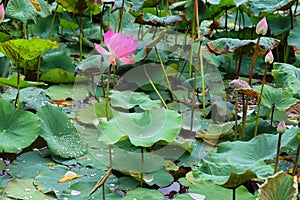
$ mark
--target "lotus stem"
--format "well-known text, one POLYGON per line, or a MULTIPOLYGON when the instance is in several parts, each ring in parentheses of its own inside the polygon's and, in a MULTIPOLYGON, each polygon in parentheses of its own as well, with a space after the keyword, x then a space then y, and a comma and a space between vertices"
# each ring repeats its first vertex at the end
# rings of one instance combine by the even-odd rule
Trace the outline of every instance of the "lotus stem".
POLYGON ((83 49, 82 44, 83 36, 82 21, 82 11, 80 11, 80 39, 79 37, 80 45, 80 61, 82 61, 82 47, 83 49))
POLYGON ((151 79, 146 69, 145 64, 144 67, 144 72, 146 76, 149 81, 149 82, 154 90, 158 96, 160 100, 166 109, 169 109, 167 105, 161 95, 157 89, 155 85, 151 79))
POLYGON ((108 122, 109 120, 109 111, 108 113, 109 105, 109 98, 110 82, 110 77, 112 65, 111 63, 108 70, 108 72, 107 85, 105 97, 106 99, 106 118, 108 122))
POLYGON ((232 191, 232 200, 236 200, 236 188, 233 188, 232 191))
POLYGON ((201 75, 202 91, 202 99, 203 103, 202 101, 203 107, 203 117, 206 118, 206 102, 205 87, 205 83, 204 68, 203 62, 202 47, 202 41, 200 41, 199 48, 200 65, 201 75))
POLYGON ((15 101, 15 105, 16 109, 19 109, 20 107, 20 70, 19 61, 17 64, 18 73, 17 78, 17 96, 15 101))
POLYGON ((144 160, 144 149, 145 148, 141 147, 141 171, 142 169, 141 174, 140 187, 144 186, 143 185, 144 171, 144 163, 145 165, 144 160))
POLYGON ((155 47, 155 51, 160 62, 161 66, 162 69, 167 82, 168 88, 171 94, 172 100, 174 100, 174 96, 173 96, 174 94, 169 80, 168 75, 166 72, 163 62, 156 46, 155 47))
POLYGON ((122 5, 120 15, 120 19, 118 28, 118 32, 121 32, 122 26, 122 21, 124 9, 124 6, 125 0, 122 0, 122 5))
POLYGON ((245 130, 246 120, 247 113, 248 101, 248 95, 244 95, 242 96, 243 102, 243 109, 242 124, 241 139, 241 141, 244 141, 245 130), (246 96, 246 100, 245 98, 246 96))
POLYGON ((254 52, 252 60, 251 69, 249 77, 249 85, 251 85, 252 81, 253 72, 254 72, 255 63, 257 56, 259 44, 261 36, 259 34, 258 37, 254 52))
POLYGON ((38 63, 37 76, 37 82, 39 82, 40 71, 41 57, 40 55, 38 58, 38 63))
POLYGON ((273 103, 271 109, 271 115, 270 124, 272 127, 274 117, 274 113, 275 107, 276 109, 275 103, 273 103))
POLYGON ((237 140, 238 126, 238 90, 236 89, 234 90, 235 96, 235 127, 234 140, 237 140))
MULTIPOLYGON (((295 163, 294 161, 293 175, 296 175, 298 172, 298 166, 300 151, 300 141, 298 138, 298 144, 296 156, 295 163)), ((298 136, 300 133, 297 133, 298 136)))
POLYGON ((57 4, 55 9, 54 12, 51 23, 48 35, 48 39, 50 39, 52 31, 53 28, 56 15, 56 14, 58 7, 59 4, 57 4))
POLYGON ((280 149, 281 143, 281 138, 283 133, 279 133, 278 141, 277 146, 276 161, 275 160, 274 173, 273 173, 274 175, 277 171, 279 160, 280 149))
POLYGON ((264 87, 266 80, 266 76, 268 68, 269 63, 267 61, 266 66, 264 72, 264 73, 261 85, 261 90, 259 96, 258 104, 258 108, 256 118, 256 122, 255 126, 254 137, 257 135, 258 129, 258 123, 260 116, 261 104, 263 93, 264 87))

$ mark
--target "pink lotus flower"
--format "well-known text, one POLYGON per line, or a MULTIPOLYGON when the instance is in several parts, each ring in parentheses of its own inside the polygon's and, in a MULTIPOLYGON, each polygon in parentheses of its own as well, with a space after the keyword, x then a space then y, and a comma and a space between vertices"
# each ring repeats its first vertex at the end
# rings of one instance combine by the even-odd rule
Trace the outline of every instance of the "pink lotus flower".
POLYGON ((279 134, 283 134, 286 130, 286 125, 284 121, 285 120, 281 120, 277 126, 277 131, 279 134))
POLYGON ((0 23, 2 23, 5 15, 4 8, 4 6, 2 2, 0 5, 0 23))
POLYGON ((268 26, 267 21, 265 16, 263 19, 259 21, 256 27, 256 33, 259 35, 266 35, 268 28, 268 26))
POLYGON ((274 59, 271 49, 265 57, 265 63, 267 63, 272 64, 274 60, 274 59))
POLYGON ((110 64, 115 65, 116 65, 116 58, 121 60, 122 63, 126 64, 130 64, 134 62, 134 59, 133 54, 138 44, 138 42, 133 40, 134 36, 133 35, 129 36, 125 35, 127 34, 116 33, 112 30, 108 30, 104 35, 104 41, 109 51, 108 51, 101 46, 95 43, 94 44, 95 47, 98 52, 103 55, 109 56, 110 64))

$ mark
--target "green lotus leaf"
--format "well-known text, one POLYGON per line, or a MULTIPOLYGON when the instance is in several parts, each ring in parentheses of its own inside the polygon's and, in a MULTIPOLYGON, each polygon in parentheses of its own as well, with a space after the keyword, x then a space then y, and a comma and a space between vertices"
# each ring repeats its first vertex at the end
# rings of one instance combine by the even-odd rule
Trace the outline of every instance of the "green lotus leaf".
POLYGON ((41 124, 37 116, 30 112, 20 110, 16 110, 10 103, 0 98, 0 139, 1 137, 0 144, 0 152, 8 152, 15 153, 19 152, 24 148, 28 147, 32 142, 36 140, 40 132, 41 124))
POLYGON ((289 175, 282 171, 280 171, 274 175, 269 177, 268 178, 263 185, 260 186, 259 193, 257 200, 270 200, 268 199, 277 200, 287 199, 292 200, 297 200, 298 191, 298 187, 297 176, 293 176, 289 175))
POLYGON ((135 190, 128 191, 126 195, 123 199, 126 200, 130 200, 134 199, 138 200, 153 199, 164 199, 164 198, 163 194, 157 191, 152 189, 142 188, 138 187, 140 188, 133 189, 135 190))
POLYGON ((93 1, 87 0, 57 0, 57 2, 63 6, 68 12, 77 13, 79 13, 87 10, 92 11, 93 14, 97 14, 100 13, 100 9, 98 5, 97 7, 97 4, 94 4, 93 1))
POLYGON ((31 40, 23 39, 16 39, 7 41, 3 43, 0 43, 0 52, 1 52, 13 61, 18 62, 20 62, 24 60, 31 60, 39 56, 43 53, 52 48, 57 48, 58 46, 57 42, 54 42, 50 40, 46 40, 37 38, 32 38, 31 40))
POLYGON ((224 134, 228 132, 232 129, 235 124, 235 122, 225 122, 227 123, 219 124, 213 124, 207 129, 203 130, 199 130, 196 137, 198 138, 215 139, 219 138, 222 134, 224 134))
POLYGON ((30 2, 31 1, 23 0, 10 0, 9 2, 8 0, 7 6, 5 12, 5 14, 13 19, 19 20, 20 21, 25 24, 29 22, 31 20, 35 21, 37 15, 37 11, 34 7, 30 2))
POLYGON ((286 88, 290 88, 297 98, 300 98, 300 69, 292 65, 284 63, 274 63, 273 66, 272 74, 277 84, 282 87, 286 88))
POLYGON ((56 100, 65 100, 69 98, 69 99, 78 100, 78 101, 86 98, 88 94, 87 87, 87 86, 78 84, 74 86, 75 85, 67 84, 61 84, 57 85, 54 85, 49 87, 47 91, 47 94, 51 99, 56 100))
POLYGON ((271 13, 275 11, 282 10, 287 10, 292 6, 295 1, 296 0, 272 0, 271 2, 267 0, 251 0, 253 1, 249 1, 250 7, 250 9, 254 14, 256 16, 263 12, 271 13))
POLYGON ((142 93, 135 92, 129 91, 117 91, 113 90, 109 92, 112 93, 108 96, 111 98, 111 102, 110 102, 113 107, 120 107, 125 109, 129 109, 134 107, 137 106, 144 110, 149 110, 160 107, 160 100, 152 100, 146 95, 142 93))
POLYGON ((21 179, 16 178, 6 185, 5 190, 4 190, 7 196, 16 199, 45 199, 54 200, 56 199, 53 195, 49 194, 45 194, 37 189, 33 184, 33 178, 29 178, 21 179))
POLYGON ((133 145, 148 147, 161 140, 169 142, 173 141, 179 133, 181 128, 182 120, 181 116, 176 112, 171 110, 159 109, 154 109, 141 113, 124 113, 113 110, 113 117, 109 122, 100 121, 99 125, 98 127, 101 133, 99 139, 109 144, 113 144, 120 140, 123 136, 129 137, 129 138, 133 145))
MULTIPOLYGON (((264 162, 265 160, 274 159, 276 155, 277 144, 278 140, 278 135, 265 134, 254 138, 247 142, 238 141, 230 142, 225 142, 220 144, 216 153, 210 153, 208 156, 208 160, 203 159, 200 167, 194 169, 193 172, 195 179, 199 181, 206 181, 212 184, 217 184, 230 189, 236 188, 249 180, 253 178, 266 178, 273 174, 273 167, 272 167, 264 162)), ((296 149, 295 141, 297 140, 295 132, 298 129, 289 129, 283 137, 281 147, 287 146, 296 149)))
MULTIPOLYGON (((232 199, 232 195, 233 191, 219 186, 218 185, 208 184, 204 182, 200 182, 195 184, 190 185, 188 192, 185 194, 178 195, 173 199, 176 200, 192 200, 199 199, 193 197, 198 194, 199 195, 204 195, 205 199, 206 200, 227 199, 232 199)), ((256 197, 254 195, 250 194, 248 190, 244 187, 242 186, 238 188, 237 188, 235 192, 236 192, 236 197, 237 199, 248 200, 254 200, 256 197)))
POLYGON ((291 30, 290 29, 290 33, 288 39, 288 44, 292 46, 294 46, 294 49, 295 47, 297 51, 293 51, 295 52, 295 55, 299 61, 300 59, 300 38, 298 36, 299 31, 300 33, 300 28, 299 21, 296 26, 291 30))
POLYGON ((47 82, 56 83, 73 83, 75 80, 74 73, 69 73, 71 72, 66 71, 63 69, 58 68, 54 68, 52 69, 51 69, 45 73, 40 77, 40 80, 47 82))
MULTIPOLYGON (((264 85, 264 88, 262 98, 262 104, 267 107, 270 108, 272 108, 273 103, 277 109, 281 111, 285 111, 286 110, 291 106, 295 104, 300 100, 293 97, 295 95, 290 91, 292 90, 288 90, 278 89, 268 85, 264 85)), ((257 86, 253 88, 258 92, 260 92, 260 88, 262 87, 257 86)))
POLYGON ((164 17, 159 17, 155 15, 149 14, 151 13, 145 13, 147 14, 142 14, 136 17, 135 22, 141 24, 146 24, 156 26, 160 26, 173 25, 181 22, 182 20, 183 22, 183 17, 179 15, 175 15, 164 17))
MULTIPOLYGON (((16 76, 12 76, 14 77, 6 78, 0 77, 0 86, 10 86, 16 88, 18 87, 18 78, 16 76)), ((24 80, 24 77, 21 77, 20 80, 20 88, 24 88, 32 86, 38 86, 45 85, 45 83, 41 82, 36 82, 28 81, 24 80)))
POLYGON ((64 158, 70 158, 82 156, 87 150, 85 145, 83 144, 79 134, 76 129, 71 123, 66 114, 59 108, 48 104, 42 108, 38 109, 37 114, 42 121, 42 131, 41 135, 47 142, 49 148, 53 154, 60 156, 64 158))
MULTIPOLYGON (((240 52, 249 56, 252 55, 256 44, 257 40, 244 40, 228 38, 221 38, 207 43, 207 48, 208 46, 209 50, 217 54, 235 53, 240 52)), ((258 53, 259 57, 260 56, 264 55, 267 51, 271 50, 278 46, 280 41, 276 39, 267 37, 261 37, 259 45, 260 47, 258 53)))
POLYGON ((22 154, 14 161, 9 165, 7 170, 9 173, 11 175, 18 178, 32 178, 36 177, 39 173, 45 170, 49 169, 49 165, 53 163, 53 161, 49 158, 44 158, 40 156, 38 152, 32 152, 27 152, 22 154))

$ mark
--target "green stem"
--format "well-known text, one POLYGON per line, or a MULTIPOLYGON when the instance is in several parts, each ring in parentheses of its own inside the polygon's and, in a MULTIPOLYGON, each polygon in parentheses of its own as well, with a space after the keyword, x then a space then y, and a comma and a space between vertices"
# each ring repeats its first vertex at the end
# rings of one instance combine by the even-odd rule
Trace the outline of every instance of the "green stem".
POLYGON ((55 20, 56 14, 58 7, 59 4, 57 4, 56 8, 55 8, 51 23, 48 35, 48 39, 50 39, 50 38, 54 24, 55 20))
POLYGON ((172 98, 173 101, 174 99, 173 93, 174 94, 170 83, 169 80, 168 75, 165 69, 163 62, 156 46, 155 45, 155 50, 158 58, 160 62, 161 67, 162 69, 167 82, 168 88, 171 94, 172 98))
POLYGON ((280 149, 281 143, 281 139, 282 133, 279 133, 279 136, 277 146, 276 161, 275 160, 274 173, 273 173, 274 175, 277 171, 279 159, 280 149))
POLYGON ((275 103, 273 103, 271 109, 271 115, 270 124, 272 127, 274 117, 274 113, 275 109, 276 108, 275 103))
POLYGON ((259 34, 257 41, 254 52, 252 60, 251 69, 249 77, 249 85, 251 85, 252 81, 253 72, 254 72, 255 63, 257 56, 259 44, 261 36, 259 34))
POLYGON ((17 81, 17 91, 18 89, 17 93, 16 102, 15 106, 17 110, 18 109, 20 108, 20 67, 18 62, 17 65, 18 72, 17 81))
POLYGON ((145 148, 141 147, 141 171, 142 169, 141 174, 140 187, 144 186, 143 185, 144 171, 144 149, 145 148))
POLYGON ((122 27, 122 21, 124 10, 124 4, 125 0, 122 0, 122 6, 120 14, 120 19, 118 28, 118 32, 120 32, 122 27))
POLYGON ((203 103, 202 101, 203 107, 203 117, 206 118, 206 102, 205 87, 205 83, 204 68, 203 62, 202 47, 202 40, 199 45, 199 49, 200 65, 201 75, 202 91, 202 99, 203 103))
POLYGON ((238 128, 238 90, 236 89, 234 90, 235 96, 235 127, 234 140, 237 140, 238 128))
POLYGON ((82 21, 82 10, 80 13, 80 39, 79 37, 80 45, 80 61, 82 61, 82 48, 83 48, 82 44, 83 36, 82 21))
POLYGON ((241 141, 244 141, 245 130, 246 120, 247 115, 248 99, 248 95, 243 95, 242 98, 243 96, 243 109, 242 124, 242 128, 241 137, 241 141), (245 101, 245 96, 246 96, 246 100, 245 101))
POLYGON ((42 58, 40 55, 38 58, 38 63, 37 76, 37 82, 39 82, 40 72, 40 71, 41 58, 42 58))
POLYGON ((270 63, 266 63, 266 67, 265 68, 263 77, 262 81, 260 95, 259 93, 258 108, 256 118, 256 122, 255 126, 254 137, 257 135, 258 129, 258 124, 260 116, 261 104, 263 93, 264 87, 266 80, 266 76, 268 68, 268 64, 270 63))
POLYGON ((109 105, 109 98, 110 82, 110 77, 112 65, 111 63, 108 70, 108 72, 107 85, 105 97, 106 99, 106 118, 108 122, 109 120, 109 111, 108 113, 109 105))
MULTIPOLYGON (((300 151, 300 142, 298 138, 298 145, 296 157, 294 164, 293 173, 293 175, 296 175, 298 172, 298 166, 300 151)), ((296 133, 299 134, 300 134, 300 133, 296 133)))
POLYGON ((149 81, 149 82, 156 93, 164 106, 166 109, 169 109, 167 105, 157 89, 155 85, 151 79, 146 69, 145 64, 144 67, 144 72, 146 76, 149 81))

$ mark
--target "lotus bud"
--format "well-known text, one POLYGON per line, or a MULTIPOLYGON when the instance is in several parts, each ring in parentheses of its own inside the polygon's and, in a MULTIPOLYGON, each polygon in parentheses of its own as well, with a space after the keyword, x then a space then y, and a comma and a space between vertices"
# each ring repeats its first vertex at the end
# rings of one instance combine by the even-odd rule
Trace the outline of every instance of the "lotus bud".
POLYGON ((256 27, 256 33, 259 35, 266 35, 268 28, 268 26, 267 21, 265 16, 263 19, 259 21, 256 27))
POLYGON ((267 63, 272 64, 274 60, 274 59, 271 49, 265 57, 265 63, 267 63))
POLYGON ((230 88, 237 89, 247 89, 251 88, 249 84, 248 83, 244 81, 239 79, 236 79, 232 81, 228 84, 232 87, 230 88))
POLYGON ((0 5, 0 24, 3 22, 5 14, 4 10, 4 6, 2 2, 0 5))
POLYGON ((286 125, 284 121, 285 120, 281 120, 277 126, 277 131, 279 134, 283 134, 286 130, 286 125))

